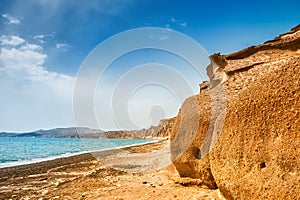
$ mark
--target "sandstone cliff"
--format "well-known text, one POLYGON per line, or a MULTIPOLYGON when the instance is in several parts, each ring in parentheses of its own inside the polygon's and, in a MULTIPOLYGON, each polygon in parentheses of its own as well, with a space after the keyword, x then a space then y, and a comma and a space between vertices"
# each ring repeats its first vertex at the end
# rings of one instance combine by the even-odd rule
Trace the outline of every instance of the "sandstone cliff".
POLYGON ((225 55, 215 54, 211 56, 211 64, 207 67, 207 72, 210 78, 208 89, 202 88, 200 94, 187 100, 183 105, 176 120, 171 136, 171 158, 179 173, 183 176, 201 179, 204 184, 212 188, 218 187, 223 195, 229 199, 300 199, 300 82, 300 26, 297 26, 288 33, 281 35, 270 41, 258 46, 253 46, 233 54, 225 55), (183 114, 187 109, 190 114, 183 114))
POLYGON ((109 131, 105 132, 105 137, 108 138, 124 138, 128 139, 132 138, 137 139, 155 139, 168 138, 171 133, 175 120, 175 118, 169 118, 171 119, 166 119, 160 120, 159 124, 156 126, 152 126, 147 129, 138 130, 126 131, 109 131))
POLYGON ((200 94, 191 97, 186 100, 183 104, 176 119, 174 127, 171 133, 170 139, 172 141, 170 146, 171 150, 171 159, 176 167, 180 175, 184 177, 188 177, 193 178, 200 179, 203 184, 208 186, 211 188, 216 188, 216 184, 211 173, 209 165, 209 156, 202 157, 200 148, 205 138, 206 133, 208 129, 211 117, 211 104, 207 86, 208 86, 208 82, 200 84, 201 90, 200 94))

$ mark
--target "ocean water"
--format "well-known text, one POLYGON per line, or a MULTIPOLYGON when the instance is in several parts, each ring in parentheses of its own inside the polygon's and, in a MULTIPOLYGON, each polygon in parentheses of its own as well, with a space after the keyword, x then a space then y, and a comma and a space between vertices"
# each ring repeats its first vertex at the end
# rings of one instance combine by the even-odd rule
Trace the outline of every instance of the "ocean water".
POLYGON ((65 157, 82 153, 87 152, 110 149, 138 144, 147 143, 147 141, 143 140, 121 139, 90 139, 68 138, 38 138, 4 137, 0 137, 0 168, 11 166, 14 166, 49 160, 61 157, 65 157))

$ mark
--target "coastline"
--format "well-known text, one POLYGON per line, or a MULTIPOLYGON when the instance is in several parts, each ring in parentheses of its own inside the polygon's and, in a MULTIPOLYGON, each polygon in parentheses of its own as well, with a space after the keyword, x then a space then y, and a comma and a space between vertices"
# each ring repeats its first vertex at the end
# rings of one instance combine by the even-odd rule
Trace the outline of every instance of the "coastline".
MULTIPOLYGON (((163 139, 144 139, 145 142, 137 144, 128 145, 109 148, 98 150, 88 150, 79 152, 69 153, 65 153, 61 155, 57 155, 43 158, 34 158, 30 160, 26 160, 16 161, 4 163, 0 163, 0 170, 4 168, 15 167, 25 165, 35 164, 37 163, 55 160, 55 159, 66 158, 83 154, 91 154, 99 152, 113 150, 125 148, 129 147, 142 145, 154 143, 159 142, 167 139, 161 138, 163 139)), ((112 138, 113 140, 116 138, 112 138)))
POLYGON ((138 144, 129 145, 118 147, 107 149, 91 151, 79 152, 72 155, 65 156, 63 155, 61 156, 44 158, 48 160, 43 160, 35 162, 22 164, 18 165, 4 167, 0 168, 0 183, 4 179, 8 178, 11 175, 26 176, 34 174, 36 170, 40 173, 44 173, 49 169, 73 163, 80 162, 96 161, 95 155, 100 159, 103 155, 103 159, 108 156, 112 156, 124 150, 136 147, 144 146, 150 144, 159 143, 167 140, 162 138, 161 140, 149 141, 144 143, 138 144))
POLYGON ((122 148, 83 154, 36 163, 4 168, 0 168, 0 196, 5 199, 14 199, 27 198, 36 199, 40 198, 51 199, 60 198, 79 199, 156 199, 190 198, 206 196, 212 197, 218 199, 218 191, 194 186, 188 187, 183 186, 175 167, 171 164, 167 166, 144 172, 133 173, 110 166, 121 166, 130 167, 140 170, 140 165, 149 163, 148 153, 151 157, 158 156, 169 157, 169 152, 162 150, 169 145, 169 140, 162 140, 157 142, 153 142, 146 144, 140 144, 122 148), (151 154, 162 151, 160 154, 151 154))

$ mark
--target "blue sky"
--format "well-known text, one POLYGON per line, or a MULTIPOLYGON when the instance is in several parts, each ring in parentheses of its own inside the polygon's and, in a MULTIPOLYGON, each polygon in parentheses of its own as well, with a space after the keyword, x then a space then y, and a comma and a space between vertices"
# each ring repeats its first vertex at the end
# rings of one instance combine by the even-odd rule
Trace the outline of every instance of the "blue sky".
MULTIPOLYGON (((200 0, 196 1, 136 0, 92 0, 88 1, 56 0, 0 0, 0 27, 1 51, 0 58, 1 98, 0 131, 26 131, 44 128, 74 126, 72 107, 72 96, 74 80, 82 62, 93 48, 101 42, 114 35, 126 30, 143 27, 163 27, 178 31, 192 38, 202 45, 209 55, 215 52, 228 53, 237 51, 248 46, 258 44, 273 38, 279 34, 286 32, 300 22, 299 1, 255 1, 222 1, 200 0)), ((140 63, 149 62, 149 57, 153 56, 156 60, 169 58, 163 54, 156 56, 157 52, 148 52, 129 57, 121 64, 116 65, 111 76, 134 59, 139 59, 140 63)), ((174 105, 165 117, 176 114, 180 105, 174 105)), ((113 129, 117 127, 108 124, 104 129, 113 129)), ((175 63, 176 59, 170 58, 169 64, 175 63)), ((193 87, 197 88, 200 79, 193 87)), ((166 98, 165 94, 160 96, 166 98)), ((141 94, 137 96, 146 96, 141 94)))

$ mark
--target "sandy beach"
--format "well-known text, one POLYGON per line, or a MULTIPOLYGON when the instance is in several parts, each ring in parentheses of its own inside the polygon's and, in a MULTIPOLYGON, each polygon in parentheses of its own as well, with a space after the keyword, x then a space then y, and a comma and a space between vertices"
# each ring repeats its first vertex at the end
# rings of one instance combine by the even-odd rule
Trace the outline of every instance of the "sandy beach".
POLYGON ((134 146, 121 149, 103 151, 90 154, 86 153, 84 154, 37 163, 0 169, 0 199, 221 199, 218 190, 210 190, 201 185, 201 181, 199 180, 184 178, 180 178, 174 166, 170 163, 169 141, 165 140, 159 142, 148 144, 134 146))

